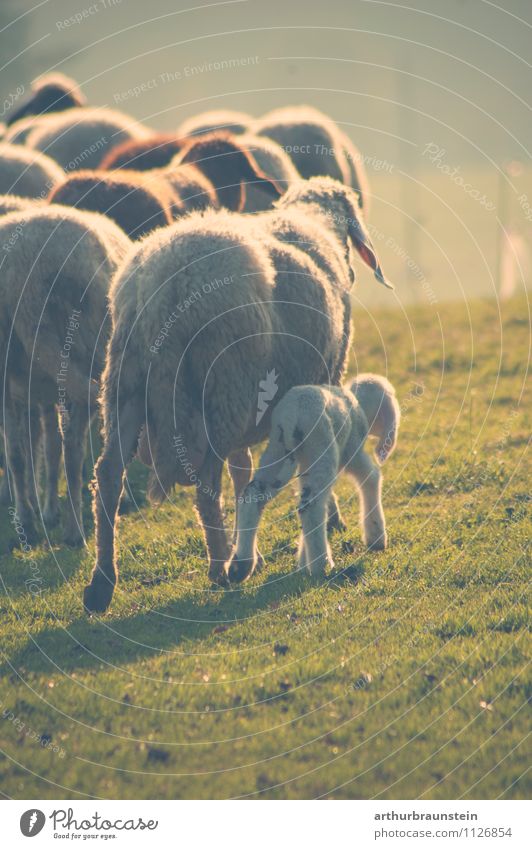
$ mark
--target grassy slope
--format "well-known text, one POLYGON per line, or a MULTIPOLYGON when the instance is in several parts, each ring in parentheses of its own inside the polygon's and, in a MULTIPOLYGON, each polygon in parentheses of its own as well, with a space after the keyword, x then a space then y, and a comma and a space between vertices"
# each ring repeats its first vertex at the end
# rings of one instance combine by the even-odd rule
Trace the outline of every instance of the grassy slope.
MULTIPOLYGON (((357 314, 355 346, 361 369, 389 371, 405 413, 399 447, 385 470, 385 506, 392 545, 386 553, 370 556, 362 550, 357 524, 357 502, 348 480, 338 486, 350 531, 332 540, 337 570, 325 586, 314 587, 291 573, 297 537, 292 487, 266 513, 261 547, 268 560, 268 571, 239 592, 211 592, 207 583, 202 540, 194 518, 190 491, 178 491, 170 505, 126 517, 121 526, 121 583, 110 615, 89 621, 81 613, 80 596, 90 568, 92 550, 82 556, 58 547, 0 556, 5 595, 2 599, 1 636, 6 658, 0 700, 20 720, 0 719, 0 734, 7 757, 0 764, 0 787, 6 795, 21 798, 76 796, 121 797, 307 797, 470 798, 525 795, 526 609, 526 546, 530 531, 525 452, 530 428, 523 391, 529 341, 527 304, 521 299, 499 308, 481 301, 470 306, 434 305, 401 311, 357 314), (27 729, 62 747, 64 757, 32 740, 27 729), (41 596, 32 597, 24 583, 32 574, 40 580, 41 596)), ((4 510, 0 527, 5 549, 15 539, 4 510)))

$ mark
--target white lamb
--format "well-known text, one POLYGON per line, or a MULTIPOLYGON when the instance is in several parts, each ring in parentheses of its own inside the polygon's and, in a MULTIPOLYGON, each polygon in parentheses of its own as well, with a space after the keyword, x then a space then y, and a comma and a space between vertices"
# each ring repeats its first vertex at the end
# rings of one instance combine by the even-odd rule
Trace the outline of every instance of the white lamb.
POLYGON ((237 515, 237 543, 228 571, 229 579, 243 581, 252 574, 258 562, 257 531, 263 509, 291 479, 297 468, 300 485, 300 501, 298 509, 302 527, 298 565, 315 577, 322 577, 327 567, 334 566, 326 531, 332 513, 338 513, 332 488, 340 471, 344 470, 353 475, 361 496, 361 522, 365 544, 372 550, 384 550, 387 544, 386 526, 381 500, 382 477, 379 466, 364 450, 367 435, 379 437, 379 459, 382 464, 395 447, 401 412, 392 385, 383 377, 368 374, 359 376, 349 387, 319 386, 300 386, 289 389, 273 411, 269 443, 261 459, 259 468, 239 500, 237 515))

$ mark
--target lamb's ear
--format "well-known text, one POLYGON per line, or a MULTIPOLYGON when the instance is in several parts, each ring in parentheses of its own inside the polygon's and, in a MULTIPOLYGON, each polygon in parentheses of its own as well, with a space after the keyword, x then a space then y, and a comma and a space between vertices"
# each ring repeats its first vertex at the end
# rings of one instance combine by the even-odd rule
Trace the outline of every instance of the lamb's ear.
POLYGON ((367 266, 373 270, 375 278, 386 287, 394 290, 394 286, 385 278, 380 265, 377 254, 372 243, 369 233, 360 212, 353 205, 350 210, 349 225, 349 235, 354 246, 360 256, 367 266))

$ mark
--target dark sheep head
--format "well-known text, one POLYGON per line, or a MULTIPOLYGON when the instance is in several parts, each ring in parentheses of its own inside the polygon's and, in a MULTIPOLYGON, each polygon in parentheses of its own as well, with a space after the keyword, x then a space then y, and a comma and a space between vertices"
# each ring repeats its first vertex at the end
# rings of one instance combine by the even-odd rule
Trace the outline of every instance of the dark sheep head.
POLYGON ((262 189, 270 196, 272 204, 281 194, 283 190, 274 179, 265 174, 259 166, 251 152, 245 149, 238 139, 227 133, 215 133, 215 134, 193 138, 174 161, 175 165, 188 163, 193 164, 210 180, 216 191, 220 205, 234 211, 242 211, 246 198, 246 184, 260 184, 262 189))
POLYGON ((75 82, 62 74, 50 74, 33 83, 30 91, 24 99, 18 103, 16 107, 9 112, 6 118, 6 124, 10 125, 24 117, 31 116, 39 116, 49 113, 63 111, 67 109, 86 105, 86 100, 75 82))

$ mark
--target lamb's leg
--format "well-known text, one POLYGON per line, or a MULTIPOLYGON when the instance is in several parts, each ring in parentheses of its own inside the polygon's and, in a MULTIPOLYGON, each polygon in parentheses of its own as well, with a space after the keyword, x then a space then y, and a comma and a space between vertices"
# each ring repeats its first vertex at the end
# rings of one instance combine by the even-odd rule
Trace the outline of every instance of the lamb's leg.
POLYGON ((90 584, 84 590, 84 605, 87 612, 104 612, 110 604, 118 576, 115 558, 115 529, 118 513, 118 507, 123 486, 125 468, 133 458, 137 445, 139 433, 143 423, 142 410, 142 403, 137 404, 134 398, 121 405, 106 434, 102 453, 95 467, 95 485, 93 499, 93 511, 95 518, 95 528, 97 559, 92 575, 90 584))
POLYGON ((58 523, 59 517, 58 492, 58 482, 61 453, 61 436, 59 430, 57 411, 54 406, 47 406, 42 409, 41 417, 43 433, 46 479, 45 500, 43 514, 43 519, 47 528, 52 528, 58 523))
POLYGON ((230 554, 230 549, 223 512, 221 487, 222 481, 223 461, 214 456, 210 456, 203 464, 200 477, 196 491, 196 506, 205 536, 209 559, 209 577, 213 582, 223 586, 227 583, 227 576, 225 570, 225 564, 230 554))
POLYGON ((303 532, 299 552, 299 568, 306 568, 312 577, 317 578, 323 577, 327 568, 334 566, 330 549, 327 538, 327 506, 329 498, 329 489, 321 490, 315 488, 310 480, 302 487, 300 503, 298 509, 303 532))
POLYGON ((30 545, 36 542, 38 538, 35 521, 35 515, 28 496, 26 480, 26 464, 25 447, 28 439, 24 439, 24 431, 29 426, 19 405, 7 401, 5 411, 5 432, 7 451, 6 466, 10 471, 12 477, 16 514, 27 541, 30 545))
POLYGON ((235 519, 233 533, 233 542, 236 542, 238 509, 239 501, 245 488, 251 480, 253 473, 253 460, 251 452, 248 448, 243 448, 230 454, 228 458, 228 468, 233 482, 235 499, 235 519))
POLYGON ((338 454, 335 444, 331 443, 316 461, 313 457, 302 457, 303 465, 306 470, 300 477, 301 496, 298 508, 303 534, 300 545, 299 560, 299 567, 307 569, 312 577, 323 577, 328 566, 332 568, 334 564, 327 538, 327 526, 328 508, 334 483, 338 473, 338 454))
POLYGON ((63 446, 65 473, 67 488, 67 513, 65 522, 64 539, 65 543, 72 547, 79 547, 85 544, 82 516, 82 473, 89 419, 86 404, 79 404, 74 402, 71 406, 63 434, 63 446))
POLYGON ((345 531, 347 527, 342 518, 337 498, 334 492, 331 492, 328 503, 327 510, 328 515, 327 524, 327 532, 331 533, 335 531, 345 531))
POLYGON ((257 534, 261 516, 264 508, 288 482, 295 472, 297 462, 292 454, 286 455, 284 446, 270 443, 261 458, 259 469, 242 494, 238 511, 237 545, 229 566, 228 574, 231 581, 242 582, 252 575, 258 563, 257 534))
POLYGON ((361 500, 361 508, 360 517, 364 540, 369 549, 376 550, 384 550, 387 545, 387 539, 385 521, 381 500, 382 476, 379 466, 363 450, 359 450, 347 465, 346 470, 350 472, 354 477, 360 492, 361 500))

